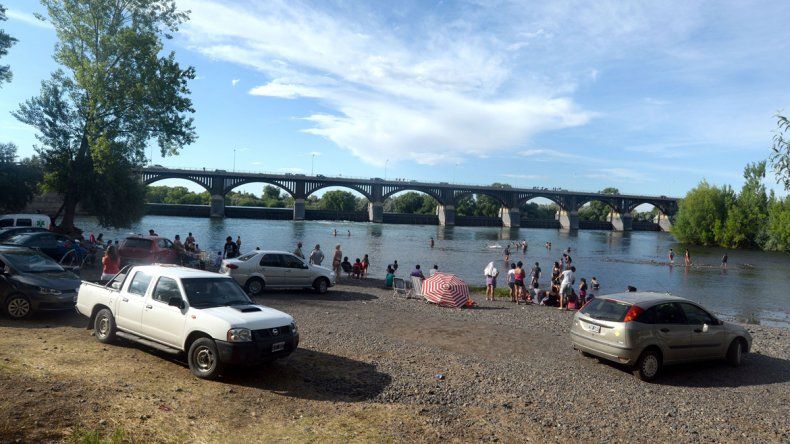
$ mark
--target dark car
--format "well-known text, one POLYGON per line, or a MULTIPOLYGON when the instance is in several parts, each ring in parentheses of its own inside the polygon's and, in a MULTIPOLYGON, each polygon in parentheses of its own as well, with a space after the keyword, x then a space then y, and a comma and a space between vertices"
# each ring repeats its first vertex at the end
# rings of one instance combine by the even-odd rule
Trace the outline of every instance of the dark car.
POLYGON ((0 299, 3 311, 11 318, 19 319, 24 318, 37 311, 60 310, 69 310, 74 308, 79 287, 81 282, 77 276, 65 270, 50 258, 33 249, 7 245, 1 245, 0 250, 0 299))
POLYGON ((44 232, 48 232, 48 230, 44 228, 36 227, 13 227, 0 230, 0 244, 5 242, 12 237, 19 234, 31 233, 44 232))
POLYGON ((46 231, 48 232, 26 233, 18 234, 7 239, 4 243, 22 246, 39 250, 56 261, 60 261, 69 250, 73 249, 76 242, 67 236, 46 231))
POLYGON ((155 236, 130 236, 123 240, 120 246, 119 253, 122 265, 144 265, 157 263, 168 264, 174 264, 178 262, 178 255, 175 249, 173 242, 163 237, 155 236))

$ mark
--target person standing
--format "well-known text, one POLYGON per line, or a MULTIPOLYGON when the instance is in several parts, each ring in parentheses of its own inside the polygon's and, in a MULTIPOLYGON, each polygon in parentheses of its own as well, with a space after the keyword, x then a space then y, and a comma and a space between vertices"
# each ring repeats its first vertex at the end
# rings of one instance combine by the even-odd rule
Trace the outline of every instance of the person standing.
POLYGON ((230 259, 235 258, 238 254, 238 247, 236 243, 234 243, 231 236, 226 236, 226 242, 223 248, 223 259, 230 259))
POLYGON ((520 261, 516 263, 516 267, 514 275, 514 281, 516 292, 516 303, 519 304, 522 299, 526 302, 526 291, 524 280, 525 282, 526 273, 523 268, 523 263, 520 261))
POLYGON ((585 304, 586 303, 587 289, 588 288, 587 283, 585 278, 581 278, 580 280, 579 293, 579 298, 578 305, 579 303, 579 308, 585 304))
POLYGON ((237 250, 237 252, 240 252, 241 250, 241 241, 240 236, 237 236, 236 244, 237 250))
POLYGON ((430 248, 434 248, 435 242, 433 237, 431 237, 429 242, 430 248))
POLYGON ((314 265, 321 266, 321 264, 324 259, 324 255, 322 251, 320 249, 320 245, 316 244, 314 249, 310 254, 309 259, 309 263, 314 265))
POLYGON ((101 282, 107 282, 120 272, 120 258, 115 247, 111 245, 105 252, 104 256, 102 259, 102 269, 101 282))
POLYGON ((496 285, 496 278, 499 273, 495 267, 493 262, 489 262, 489 264, 485 267, 484 272, 485 277, 486 281, 486 300, 494 301, 494 296, 496 285))
POLYGON ((296 256, 302 259, 304 259, 305 258, 303 253, 302 250, 302 242, 298 242, 297 245, 297 246, 293 253, 296 256))
POLYGON ((692 263, 690 253, 688 249, 685 249, 684 256, 685 266, 687 267, 692 265, 692 263))
POLYGON ((361 262, 362 266, 362 273, 363 277, 367 277, 367 271, 370 264, 370 262, 368 254, 365 254, 361 262))
POLYGON ((340 244, 336 244, 335 251, 333 256, 332 267, 335 273, 336 279, 339 281, 341 273, 341 266, 343 255, 340 244))
POLYGON ((727 269, 728 256, 726 252, 725 252, 722 257, 721 262, 721 266, 723 269, 727 269))
POLYGON ((434 275, 439 272, 438 265, 434 264, 431 270, 429 270, 429 277, 434 275))
POLYGON ((671 248, 670 247, 668 257, 669 255, 669 261, 670 265, 674 265, 674 261, 675 253, 673 249, 671 248))
POLYGON ((516 264, 511 264, 510 268, 507 273, 506 280, 509 290, 511 302, 516 302, 516 295, 515 278, 516 264))
POLYGON ((575 281, 575 267, 571 266, 569 270, 563 271, 561 275, 562 280, 561 281, 559 296, 560 300, 560 305, 559 309, 563 309, 563 304, 564 300, 567 304, 567 296, 571 293, 573 285, 575 281))
POLYGON ((507 246, 506 246, 504 251, 503 254, 504 258, 504 262, 506 266, 509 266, 510 260, 509 262, 511 251, 510 253, 510 249, 509 245, 507 246))
POLYGON ((530 273, 531 277, 530 287, 534 287, 534 285, 538 283, 541 275, 541 269, 538 262, 535 262, 534 266, 532 268, 530 273))

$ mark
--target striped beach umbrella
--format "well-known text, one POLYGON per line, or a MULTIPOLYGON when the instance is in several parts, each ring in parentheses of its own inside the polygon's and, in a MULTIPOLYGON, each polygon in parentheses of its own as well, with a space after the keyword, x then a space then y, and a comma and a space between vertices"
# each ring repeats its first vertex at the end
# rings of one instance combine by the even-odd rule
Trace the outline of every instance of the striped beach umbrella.
POLYGON ((425 298, 429 301, 442 306, 457 307, 455 308, 464 306, 469 298, 469 289, 467 284, 461 279, 453 274, 445 273, 437 273, 424 281, 422 288, 425 298))

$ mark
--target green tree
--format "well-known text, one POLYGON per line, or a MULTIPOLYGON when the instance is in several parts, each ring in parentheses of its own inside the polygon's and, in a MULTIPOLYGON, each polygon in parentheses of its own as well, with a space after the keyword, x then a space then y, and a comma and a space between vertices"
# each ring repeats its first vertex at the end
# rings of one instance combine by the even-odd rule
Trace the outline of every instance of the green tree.
POLYGON ((476 204, 476 208, 475 215, 480 216, 497 217, 501 208, 502 208, 502 203, 497 199, 491 196, 484 194, 478 194, 475 196, 476 204))
POLYGON ((684 243, 695 244, 710 246, 719 244, 727 219, 727 211, 734 203, 736 197, 729 187, 720 188, 709 185, 706 181, 702 181, 698 186, 689 191, 683 199, 679 202, 679 206, 672 232, 678 240, 684 243))
MULTIPOLYGON (((609 214, 613 209, 607 204, 601 201, 593 200, 587 205, 586 205, 579 210, 579 216, 581 220, 590 221, 609 221, 609 214)), ((618 194, 620 193, 618 189, 613 187, 608 187, 598 192, 604 194, 618 194)))
POLYGON ((26 159, 16 162, 17 147, 11 143, 1 143, 0 148, 0 191, 0 212, 15 212, 23 209, 37 194, 39 181, 42 177, 40 165, 36 158, 26 159))
POLYGON ((785 190, 790 190, 790 120, 785 116, 777 115, 777 131, 774 137, 774 143, 772 149, 773 152, 770 158, 771 164, 777 177, 777 183, 783 183, 785 190))
POLYGON ((558 207, 555 203, 547 204, 538 204, 533 202, 529 202, 522 205, 520 208, 521 215, 529 219, 554 219, 558 207))
POLYGON ((187 116, 193 112, 187 84, 195 76, 193 67, 181 69, 173 52, 161 55, 163 44, 187 17, 185 12, 178 11, 173 0, 42 0, 58 38, 54 58, 65 70, 57 70, 49 80, 42 82, 41 94, 22 104, 14 114, 19 120, 36 128, 40 145, 37 150, 45 169, 45 187, 64 195, 60 231, 73 232, 76 207, 80 204, 97 216, 102 225, 126 226, 142 215, 145 189, 132 175, 133 169, 144 164, 146 147, 151 139, 156 139, 162 156, 174 155, 196 139, 192 118, 187 116))
POLYGON ((721 237, 717 242, 722 246, 733 248, 752 248, 757 247, 764 242, 766 224, 768 217, 768 199, 765 187, 762 182, 765 176, 766 168, 766 161, 747 165, 744 170, 745 183, 737 197, 727 208, 727 218, 721 237))
MULTIPOLYGON (((18 41, 3 30, 0 29, 0 58, 8 54, 8 50, 18 41)), ((12 79, 12 73, 8 65, 0 65, 0 85, 5 82, 10 82, 12 79)), ((7 20, 5 13, 7 9, 0 3, 0 22, 7 20)))
POLYGON ((460 198, 456 200, 455 205, 457 215, 462 216, 472 216, 476 215, 477 211, 477 205, 473 195, 468 195, 460 198))
POLYGON ((327 210, 343 212, 352 212, 357 210, 357 201, 359 200, 355 195, 350 192, 339 190, 331 190, 333 191, 328 191, 322 195, 319 201, 318 207, 323 210, 327 210))
POLYGON ((772 198, 770 201, 766 231, 766 236, 763 248, 767 250, 780 251, 790 251, 790 195, 782 199, 772 198))

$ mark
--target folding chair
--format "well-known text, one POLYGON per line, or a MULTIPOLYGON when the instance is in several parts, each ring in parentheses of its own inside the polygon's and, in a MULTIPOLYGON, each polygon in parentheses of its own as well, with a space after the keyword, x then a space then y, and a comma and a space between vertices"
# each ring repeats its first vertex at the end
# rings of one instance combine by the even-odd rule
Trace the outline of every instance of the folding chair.
POLYGON ((393 290, 394 288, 393 296, 397 297, 399 295, 404 295, 407 299, 410 296, 411 290, 407 285, 406 281, 402 278, 395 277, 393 280, 393 290))
POLYGON ((411 276, 411 284, 412 290, 411 294, 417 298, 424 297, 422 290, 423 279, 415 276, 411 276))

